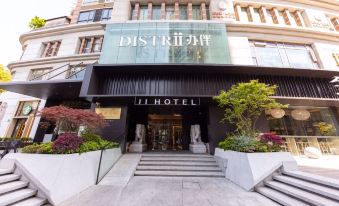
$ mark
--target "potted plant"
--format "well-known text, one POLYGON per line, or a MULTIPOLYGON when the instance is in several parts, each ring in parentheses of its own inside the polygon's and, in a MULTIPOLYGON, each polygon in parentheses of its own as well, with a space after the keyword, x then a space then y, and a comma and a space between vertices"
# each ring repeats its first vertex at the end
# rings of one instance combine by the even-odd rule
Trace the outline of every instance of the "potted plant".
POLYGON ((283 139, 277 135, 270 133, 261 134, 256 128, 256 123, 259 117, 264 111, 279 110, 289 106, 278 103, 272 96, 276 93, 277 86, 273 85, 267 85, 256 80, 252 80, 249 82, 236 84, 228 91, 222 91, 214 99, 224 111, 224 118, 221 120, 235 125, 235 131, 227 136, 224 140, 220 142, 218 147, 215 152, 215 156, 219 158, 219 162, 224 166, 226 178, 232 181, 247 190, 252 190, 254 186, 282 166, 284 162, 292 162, 291 168, 295 169, 296 165, 292 156, 286 152, 281 152, 283 143, 283 139))

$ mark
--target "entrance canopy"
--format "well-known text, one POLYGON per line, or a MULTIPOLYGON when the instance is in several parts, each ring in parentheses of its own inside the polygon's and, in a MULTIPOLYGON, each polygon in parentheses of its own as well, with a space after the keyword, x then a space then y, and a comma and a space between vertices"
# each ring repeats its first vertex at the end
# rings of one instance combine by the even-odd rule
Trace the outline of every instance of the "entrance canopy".
POLYGON ((82 80, 49 80, 47 81, 22 81, 8 82, 0 83, 0 88, 8 91, 26 95, 42 99, 52 99, 56 100, 75 99, 79 98, 79 95, 82 83, 82 80))

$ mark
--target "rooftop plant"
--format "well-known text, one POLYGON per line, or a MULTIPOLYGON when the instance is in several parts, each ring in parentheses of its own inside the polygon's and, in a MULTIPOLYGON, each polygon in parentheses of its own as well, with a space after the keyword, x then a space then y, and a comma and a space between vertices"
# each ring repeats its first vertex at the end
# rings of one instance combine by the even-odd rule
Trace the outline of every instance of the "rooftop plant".
POLYGON ((45 26, 46 22, 46 20, 37 16, 34 17, 34 19, 33 17, 29 23, 29 28, 33 30, 40 28, 45 26))

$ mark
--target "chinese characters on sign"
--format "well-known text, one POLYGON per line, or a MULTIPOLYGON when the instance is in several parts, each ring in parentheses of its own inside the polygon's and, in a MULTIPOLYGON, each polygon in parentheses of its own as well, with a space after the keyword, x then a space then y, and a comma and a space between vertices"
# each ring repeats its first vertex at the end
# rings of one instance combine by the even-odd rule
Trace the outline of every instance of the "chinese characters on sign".
POLYGON ((162 46, 173 46, 177 47, 188 46, 210 46, 210 44, 212 40, 212 36, 203 34, 199 35, 195 35, 189 34, 187 35, 180 32, 176 33, 175 32, 173 36, 164 36, 166 35, 160 36, 121 36, 119 46, 122 47, 126 47, 130 46, 135 47, 139 47, 137 46, 144 47, 150 45, 155 47, 159 44, 162 46))

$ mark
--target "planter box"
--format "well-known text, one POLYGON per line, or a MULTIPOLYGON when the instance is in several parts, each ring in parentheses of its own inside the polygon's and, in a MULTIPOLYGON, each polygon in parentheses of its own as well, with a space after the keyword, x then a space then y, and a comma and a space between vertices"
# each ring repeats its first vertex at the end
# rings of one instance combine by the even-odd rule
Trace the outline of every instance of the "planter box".
POLYGON ((287 152, 257 153, 246 153, 231 151, 225 151, 219 148, 215 148, 215 157, 217 157, 219 165, 222 167, 226 178, 248 191, 253 190, 254 187, 281 167, 286 171, 293 170, 297 170, 297 164, 291 154, 287 152))
MULTIPOLYGON (((11 153, 5 156, 5 158, 1 160, 0 168, 9 168, 9 166, 15 164, 17 169, 25 175, 28 180, 34 184, 39 190, 53 205, 57 205, 91 186, 96 184, 101 151, 95 151, 91 152, 78 154, 60 155, 38 154, 11 153)), ((100 175, 104 175, 119 158, 121 155, 121 148, 107 149, 103 153, 100 175)))

